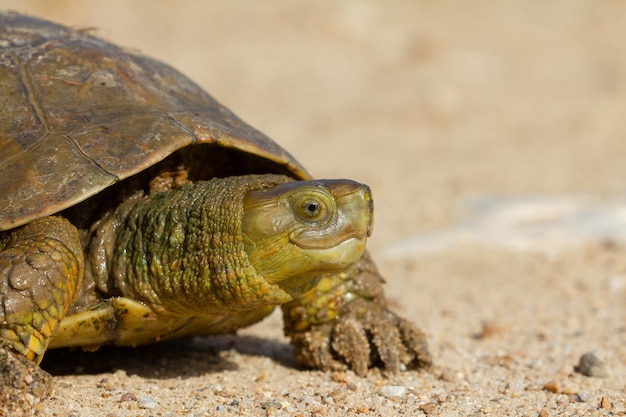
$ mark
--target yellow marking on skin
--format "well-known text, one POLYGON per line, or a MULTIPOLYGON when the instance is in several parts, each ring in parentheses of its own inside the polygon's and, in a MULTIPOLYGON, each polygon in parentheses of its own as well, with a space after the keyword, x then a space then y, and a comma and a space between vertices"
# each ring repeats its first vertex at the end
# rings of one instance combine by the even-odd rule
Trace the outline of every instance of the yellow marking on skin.
POLYGON ((19 338, 17 334, 14 330, 10 329, 0 329, 0 337, 14 342, 15 341, 19 340, 19 338))
POLYGON ((27 348, 28 349, 36 355, 41 355, 45 352, 45 348, 39 339, 33 336, 30 336, 27 348))
POLYGON ((42 328, 45 324, 47 320, 41 313, 35 313, 33 316, 31 323, 36 328, 42 328))
POLYGON ((316 285, 316 290, 319 292, 326 293, 330 291, 337 284, 328 279, 321 279, 317 286, 316 285))
POLYGON ((41 328, 41 332, 44 336, 49 337, 53 334, 54 329, 57 327, 58 322, 59 321, 55 319, 51 319, 46 322, 46 324, 41 328))
POLYGON ((50 317, 58 318, 59 316, 59 314, 58 309, 56 305, 50 305, 46 311, 50 317))
POLYGON ((38 302, 36 305, 38 309, 43 310, 47 310, 50 306, 50 301, 46 299, 40 299, 42 300, 38 300, 38 302))

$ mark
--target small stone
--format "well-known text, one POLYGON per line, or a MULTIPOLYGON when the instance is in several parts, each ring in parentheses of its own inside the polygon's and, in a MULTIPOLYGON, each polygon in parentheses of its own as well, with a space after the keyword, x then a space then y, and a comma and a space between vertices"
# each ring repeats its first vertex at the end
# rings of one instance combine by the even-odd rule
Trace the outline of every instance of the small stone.
POLYGON ((127 393, 123 393, 120 399, 121 402, 137 401, 137 397, 135 393, 131 392, 125 392, 127 393))
POLYGON ((359 414, 367 414, 369 413, 369 409, 367 407, 360 405, 356 408, 356 412, 359 414))
POLYGON ((117 378, 127 378, 128 376, 126 371, 121 369, 118 369, 113 375, 117 378))
POLYGON ((137 399, 137 403, 139 407, 139 408, 146 409, 153 409, 157 407, 158 403, 150 397, 148 396, 142 395, 144 396, 138 396, 137 399))
POLYGON ((270 402, 263 403, 261 406, 262 409, 269 410, 279 410, 282 408, 282 404, 280 402, 274 401, 268 401, 270 402))
POLYGON ((543 385, 543 389, 549 392, 555 393, 559 393, 560 389, 560 385, 559 385, 558 381, 553 380, 548 382, 543 385))
POLYGON ((583 354, 580 359, 579 363, 576 369, 578 372, 586 376, 603 378, 608 376, 608 369, 605 363, 600 354, 594 351, 583 354))
POLYGON ((325 414, 325 410, 324 407, 320 406, 314 406, 311 411, 313 416, 319 415, 323 415, 325 414))
POLYGON ((349 394, 346 390, 342 389, 336 389, 329 393, 328 396, 332 398, 334 402, 338 402, 337 401, 341 402, 347 399, 349 395, 349 394))
POLYGON ((475 336, 476 339, 484 339, 496 337, 501 335, 504 331, 504 327, 500 325, 494 323, 488 322, 484 322, 481 329, 475 336))
POLYGON ((565 386, 560 390, 561 394, 568 395, 576 395, 578 392, 577 388, 565 386))
POLYGON ((607 396, 603 396, 601 399, 600 404, 600 408, 601 408, 607 411, 611 411, 611 403, 608 397, 607 396))
POLYGON ((348 382, 346 373, 344 372, 333 372, 331 375, 331 380, 338 383, 346 383, 348 382))
POLYGON ((453 383, 457 381, 457 379, 456 375, 453 371, 448 369, 444 369, 440 375, 439 378, 444 381, 447 382, 451 382, 453 383))
POLYGON ((388 398, 395 397, 399 397, 403 396, 406 392, 407 390, 405 386, 386 385, 379 387, 379 393, 384 396, 388 398))
POLYGON ((433 414, 435 413, 437 409, 437 405, 435 403, 429 402, 430 403, 423 404, 419 406, 419 408, 424 414, 428 415, 433 414))

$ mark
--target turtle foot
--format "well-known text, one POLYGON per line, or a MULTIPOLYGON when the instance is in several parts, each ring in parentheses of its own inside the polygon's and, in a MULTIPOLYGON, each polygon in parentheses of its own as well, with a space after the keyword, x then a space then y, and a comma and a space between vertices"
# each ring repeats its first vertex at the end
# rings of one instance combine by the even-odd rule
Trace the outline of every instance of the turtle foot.
POLYGON ((296 360, 303 365, 324 370, 352 369, 358 375, 365 375, 370 367, 378 367, 392 374, 406 369, 427 368, 432 362, 425 334, 409 321, 398 316, 389 310, 385 301, 383 286, 384 281, 378 272, 370 257, 366 254, 356 263, 345 271, 337 274, 328 274, 323 277, 315 289, 296 300, 283 306, 286 334, 291 338, 295 351, 296 360))
POLYGON ((379 367, 390 373, 396 373, 408 369, 427 368, 433 363, 428 349, 426 337, 423 332, 410 322, 396 315, 387 309, 365 299, 360 299, 348 305, 336 321, 313 326, 306 332, 291 334, 295 350, 296 360, 304 365, 324 370, 337 370, 352 369, 357 375, 364 376, 370 367, 379 367))

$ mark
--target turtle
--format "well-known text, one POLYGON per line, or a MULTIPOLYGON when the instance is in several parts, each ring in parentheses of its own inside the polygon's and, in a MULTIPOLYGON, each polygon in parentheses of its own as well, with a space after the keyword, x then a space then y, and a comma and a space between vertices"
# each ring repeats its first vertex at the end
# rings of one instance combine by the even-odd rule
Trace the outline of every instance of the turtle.
POLYGON ((290 338, 297 364, 323 370, 351 370, 363 376, 374 366, 392 374, 407 369, 427 368, 432 362, 425 334, 414 323, 391 312, 386 303, 382 279, 364 245, 372 231, 373 203, 370 187, 348 179, 316 180, 289 152, 236 116, 183 74, 162 62, 103 40, 89 30, 79 30, 15 12, 0 12, 0 90, 4 102, 0 113, 0 196, 0 403, 8 404, 26 391, 39 400, 51 395, 53 378, 38 366, 47 349, 75 346, 92 351, 103 345, 136 346, 173 338, 230 333, 264 319, 278 306, 282 309, 285 334, 290 338))

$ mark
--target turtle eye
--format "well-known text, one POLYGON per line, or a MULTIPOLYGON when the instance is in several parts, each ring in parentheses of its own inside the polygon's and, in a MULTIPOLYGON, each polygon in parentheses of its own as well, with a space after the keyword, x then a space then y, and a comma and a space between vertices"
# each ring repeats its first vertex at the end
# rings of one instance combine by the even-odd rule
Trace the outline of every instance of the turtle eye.
POLYGON ((302 203, 302 212, 307 216, 311 218, 314 218, 318 216, 322 210, 322 207, 320 203, 314 200, 307 200, 302 203))
POLYGON ((300 198, 296 206, 296 211, 299 217, 306 222, 310 222, 315 223, 326 220, 329 214, 327 206, 321 199, 311 196, 300 198))

